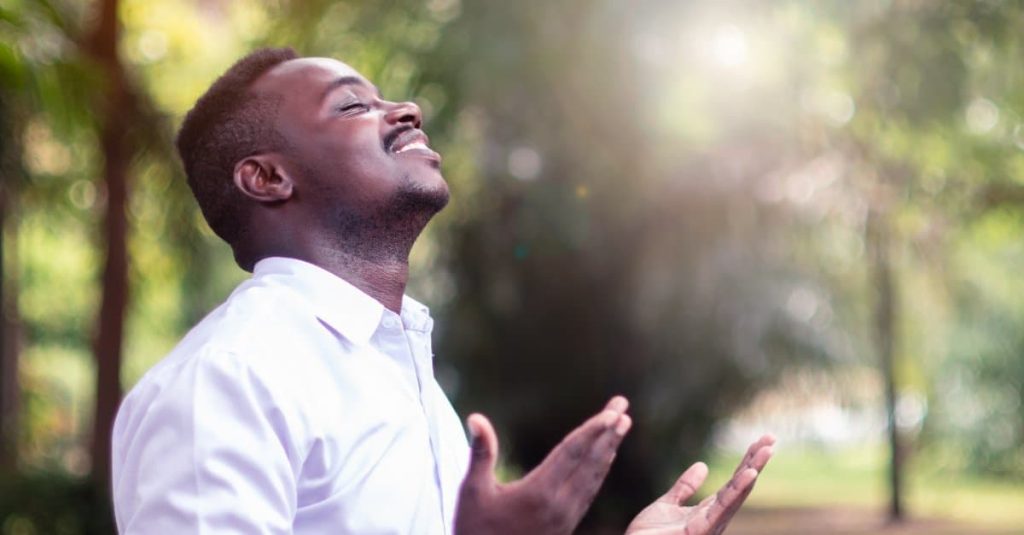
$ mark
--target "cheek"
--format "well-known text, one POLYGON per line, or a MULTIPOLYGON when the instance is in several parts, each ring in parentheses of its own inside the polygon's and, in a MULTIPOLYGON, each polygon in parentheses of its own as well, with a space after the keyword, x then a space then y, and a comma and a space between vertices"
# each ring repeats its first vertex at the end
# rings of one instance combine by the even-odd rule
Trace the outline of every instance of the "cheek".
POLYGON ((326 196, 326 200, 337 202, 353 201, 357 204, 370 202, 392 194, 399 183, 401 174, 394 159, 383 150, 379 136, 358 132, 335 132, 303 151, 308 159, 307 168, 314 176, 310 177, 311 182, 318 184, 316 195, 326 196))
POLYGON ((319 163, 319 167, 331 174, 353 174, 369 176, 383 173, 394 167, 394 161, 382 148, 380 139, 375 132, 371 133, 364 130, 332 132, 330 136, 316 144, 315 158, 319 163))

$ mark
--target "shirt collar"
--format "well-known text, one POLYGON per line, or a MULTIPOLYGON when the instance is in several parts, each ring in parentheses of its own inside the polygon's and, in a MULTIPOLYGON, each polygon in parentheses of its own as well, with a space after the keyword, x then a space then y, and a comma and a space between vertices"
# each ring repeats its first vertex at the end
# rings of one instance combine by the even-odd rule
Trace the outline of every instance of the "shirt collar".
POLYGON ((403 298, 401 312, 401 317, 404 327, 408 330, 418 331, 430 334, 433 327, 433 321, 430 316, 428 307, 405 294, 403 298))
MULTIPOLYGON (((253 279, 257 282, 271 282, 285 286, 310 304, 316 316, 335 330, 356 344, 363 345, 367 344, 381 321, 386 309, 381 303, 343 279, 313 264, 301 260, 281 257, 268 257, 257 262, 253 271, 253 279)), ((405 328, 430 333, 433 323, 426 306, 408 296, 403 296, 401 318, 405 328)))

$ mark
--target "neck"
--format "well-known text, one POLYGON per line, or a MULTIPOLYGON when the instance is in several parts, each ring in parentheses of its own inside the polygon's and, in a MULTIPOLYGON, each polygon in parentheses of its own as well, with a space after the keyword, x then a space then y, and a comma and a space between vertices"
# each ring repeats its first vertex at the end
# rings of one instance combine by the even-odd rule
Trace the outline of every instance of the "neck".
POLYGON ((299 256, 291 255, 318 266, 338 276, 381 303, 389 310, 400 314, 403 297, 408 279, 408 251, 403 255, 377 255, 369 256, 356 254, 330 247, 313 248, 307 255, 299 256))
POLYGON ((417 233, 384 233, 388 238, 348 235, 349 240, 339 240, 338 236, 325 233, 312 233, 303 236, 299 233, 282 233, 271 240, 265 235, 261 245, 250 247, 244 257, 251 260, 250 266, 259 259, 274 256, 293 258, 311 263, 343 279, 396 313, 400 313, 409 273, 408 258, 417 233))
MULTIPOLYGON (((322 268, 345 280, 394 312, 399 314, 408 278, 408 258, 413 245, 432 215, 443 206, 443 202, 435 202, 424 209, 421 202, 407 195, 369 215, 355 216, 346 211, 338 210, 329 217, 327 225, 323 225, 319 217, 309 222, 305 217, 291 222, 280 220, 255 221, 255 228, 280 229, 272 235, 261 235, 258 244, 250 242, 245 250, 253 260, 270 256, 284 256, 306 261, 322 268)), ((263 217, 273 216, 272 212, 264 212, 263 217)))

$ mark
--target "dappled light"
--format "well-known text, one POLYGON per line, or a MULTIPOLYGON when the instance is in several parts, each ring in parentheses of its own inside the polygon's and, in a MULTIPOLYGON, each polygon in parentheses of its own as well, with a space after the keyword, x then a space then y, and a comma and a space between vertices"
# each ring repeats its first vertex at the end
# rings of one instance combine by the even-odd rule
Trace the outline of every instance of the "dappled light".
POLYGON ((1024 157, 1024 5, 986 1, 567 1, 400 0, 396 1, 17 0, 0 5, 0 171, 2 175, 2 326, 0 370, 0 534, 109 533, 109 443, 102 440, 119 398, 247 276, 199 213, 172 143, 183 117, 210 83, 239 57, 259 46, 293 46, 301 55, 339 57, 374 82, 388 100, 417 102, 453 197, 434 219, 411 253, 408 293, 430 306, 434 319, 434 373, 460 415, 484 411, 502 434, 502 471, 518 475, 539 463, 564 434, 615 393, 629 397, 633 426, 580 533, 616 533, 696 459, 710 459, 708 491, 725 482, 748 443, 769 431, 778 437, 777 453, 729 533, 1015 533, 1024 525, 1024 157))

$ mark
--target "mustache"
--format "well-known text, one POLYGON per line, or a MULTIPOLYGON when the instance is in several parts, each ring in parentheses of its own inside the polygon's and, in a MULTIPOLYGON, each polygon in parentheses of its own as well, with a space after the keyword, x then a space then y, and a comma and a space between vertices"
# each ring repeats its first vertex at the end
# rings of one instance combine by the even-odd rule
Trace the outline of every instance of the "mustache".
POLYGON ((399 136, 408 131, 416 129, 412 126, 407 125, 397 128, 390 132, 384 137, 383 141, 383 145, 386 152, 390 152, 392 146, 399 136))

